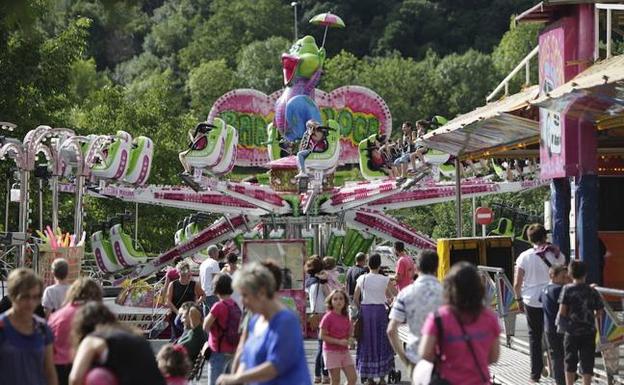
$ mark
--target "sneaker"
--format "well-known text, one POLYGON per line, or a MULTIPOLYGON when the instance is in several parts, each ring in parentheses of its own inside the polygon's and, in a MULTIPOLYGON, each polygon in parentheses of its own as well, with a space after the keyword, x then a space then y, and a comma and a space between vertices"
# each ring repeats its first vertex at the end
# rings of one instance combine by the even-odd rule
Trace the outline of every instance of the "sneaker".
POLYGON ((322 380, 322 384, 330 384, 331 382, 329 377, 323 377, 322 380))
POLYGON ((316 384, 320 384, 321 382, 321 377, 315 377, 314 379, 314 383, 316 384))

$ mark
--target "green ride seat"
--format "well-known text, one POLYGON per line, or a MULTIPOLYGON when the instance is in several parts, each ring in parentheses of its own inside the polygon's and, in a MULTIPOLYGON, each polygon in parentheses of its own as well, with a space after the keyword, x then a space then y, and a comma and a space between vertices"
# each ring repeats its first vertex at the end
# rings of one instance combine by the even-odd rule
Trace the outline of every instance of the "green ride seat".
POLYGON ((227 125, 225 143, 223 149, 223 155, 219 161, 219 163, 211 168, 211 172, 216 175, 223 175, 230 172, 234 166, 236 158, 238 142, 238 132, 232 125, 227 125))
POLYGON ((370 141, 375 141, 376 137, 376 133, 363 140, 358 144, 360 172, 365 179, 370 180, 381 179, 389 177, 387 174, 381 171, 377 171, 371 170, 368 163, 370 158, 369 159, 369 154, 368 145, 370 141))
POLYGON ((222 151, 224 146, 227 128, 225 122, 219 118, 214 118, 212 123, 215 127, 211 129, 206 133, 199 134, 194 138, 192 147, 184 156, 187 163, 194 168, 201 168, 201 169, 217 165, 222 157, 222 151))
POLYGON ((513 238, 515 234, 514 233, 514 228, 513 224, 511 220, 507 218, 500 218, 498 222, 497 227, 491 231, 488 235, 508 236, 509 237, 513 238))
POLYGON ((306 158, 305 163, 306 169, 326 170, 335 168, 337 164, 340 154, 340 127, 337 121, 331 119, 327 121, 330 128, 328 131, 326 141, 327 139, 328 146, 326 150, 322 152, 313 152, 306 158))

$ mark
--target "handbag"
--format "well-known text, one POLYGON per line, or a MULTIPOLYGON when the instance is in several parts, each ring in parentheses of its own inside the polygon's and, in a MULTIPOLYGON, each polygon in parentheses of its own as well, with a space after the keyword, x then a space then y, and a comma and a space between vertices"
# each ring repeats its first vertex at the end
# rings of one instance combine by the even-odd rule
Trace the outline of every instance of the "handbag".
MULTIPOLYGON (((354 322, 353 327, 353 336, 355 340, 359 341, 361 338, 363 334, 363 322, 361 309, 359 312, 358 310, 358 315, 354 322)), ((366 276, 364 276, 363 280, 361 294, 362 298, 362 302, 364 298, 364 287, 366 276)))
POLYGON ((317 283, 317 284, 315 296, 315 305, 313 310, 312 308, 312 313, 308 315, 307 320, 308 326, 314 330, 318 329, 318 328, 320 324, 322 314, 318 313, 316 313, 316 308, 318 300, 318 296, 320 288, 321 282, 317 283))
POLYGON ((458 316, 453 313, 461 329, 463 336, 463 338, 466 343, 468 347, 475 364, 477 367, 483 383, 484 384, 501 385, 501 384, 487 378, 487 377, 483 372, 480 365, 472 344, 471 338, 466 332, 463 324, 460 320, 458 316))
POLYGON ((442 359, 442 342, 444 334, 442 322, 441 317, 437 309, 434 314, 434 320, 436 327, 438 331, 438 347, 435 360, 430 382, 429 381, 429 385, 451 385, 449 381, 445 380, 441 375, 440 370, 442 359))

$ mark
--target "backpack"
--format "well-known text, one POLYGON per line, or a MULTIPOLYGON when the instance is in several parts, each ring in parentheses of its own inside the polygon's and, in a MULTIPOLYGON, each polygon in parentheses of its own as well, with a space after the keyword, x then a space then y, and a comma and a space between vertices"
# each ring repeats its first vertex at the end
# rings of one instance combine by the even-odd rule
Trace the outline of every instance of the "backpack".
POLYGON ((242 313, 236 302, 225 301, 223 302, 228 309, 228 314, 227 321, 225 327, 219 324, 218 319, 216 323, 222 332, 217 345, 220 350, 221 344, 224 340, 229 344, 233 346, 237 346, 240 338, 239 327, 242 316, 242 313))

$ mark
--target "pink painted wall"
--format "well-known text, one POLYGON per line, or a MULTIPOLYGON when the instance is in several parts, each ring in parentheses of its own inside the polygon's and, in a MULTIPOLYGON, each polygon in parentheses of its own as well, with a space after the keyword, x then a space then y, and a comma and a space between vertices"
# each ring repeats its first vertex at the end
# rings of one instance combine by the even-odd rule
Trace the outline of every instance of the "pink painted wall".
MULTIPOLYGON (((594 44, 593 39, 593 9, 591 5, 570 6, 568 14, 545 28, 539 35, 539 82, 542 95, 569 81, 591 64, 594 44)), ((566 113, 570 105, 562 103, 551 110, 540 108, 540 129, 541 133, 540 148, 541 175, 543 179, 557 178, 596 172, 596 147, 597 143, 595 131, 592 125, 566 113)))

